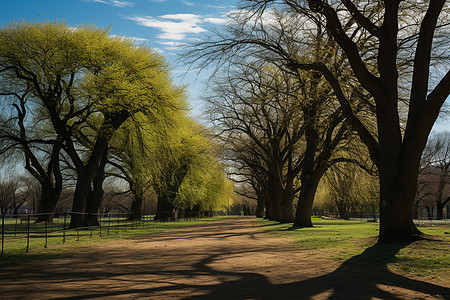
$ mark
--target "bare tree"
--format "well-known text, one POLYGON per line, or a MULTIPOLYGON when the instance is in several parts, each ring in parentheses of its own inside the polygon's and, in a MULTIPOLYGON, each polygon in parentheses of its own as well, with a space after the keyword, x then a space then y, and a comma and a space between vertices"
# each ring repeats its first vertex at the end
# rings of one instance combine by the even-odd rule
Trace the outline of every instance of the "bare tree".
POLYGON ((355 112, 351 101, 343 88, 344 84, 335 74, 327 61, 305 61, 301 63, 292 63, 291 67, 306 70, 316 70, 324 76, 332 87, 338 99, 345 117, 367 147, 371 157, 379 170, 380 186, 380 242, 387 242, 414 239, 421 235, 412 220, 412 210, 417 187, 417 180, 422 152, 425 146, 429 134, 450 91, 450 73, 442 64, 448 53, 448 3, 444 0, 419 2, 394 0, 369 2, 337 1, 298 1, 294 0, 276 1, 249 0, 259 11, 263 11, 268 5, 280 4, 294 14, 306 16, 314 22, 320 22, 327 29, 326 33, 337 43, 344 54, 357 80, 355 83, 364 89, 374 99, 374 109, 371 115, 376 118, 377 132, 372 132, 355 112), (374 50, 369 52, 363 50, 358 42, 362 36, 371 43, 374 50), (406 118, 402 119, 399 108, 405 99, 408 105, 406 118), (433 69, 433 62, 441 61, 441 66, 433 69), (409 68, 409 72, 402 72, 403 67, 409 68), (407 95, 406 99, 402 97, 402 93, 407 95))
POLYGON ((430 136, 426 147, 422 156, 422 166, 419 175, 417 199, 430 208, 436 207, 436 219, 443 219, 443 210, 444 208, 450 200, 450 132, 441 132, 430 136))

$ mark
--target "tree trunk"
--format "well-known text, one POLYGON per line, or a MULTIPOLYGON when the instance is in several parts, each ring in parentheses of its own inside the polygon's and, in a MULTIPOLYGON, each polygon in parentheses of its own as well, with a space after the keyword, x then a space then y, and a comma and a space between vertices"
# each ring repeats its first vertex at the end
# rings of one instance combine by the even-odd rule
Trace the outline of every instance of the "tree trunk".
POLYGON ((380 176, 380 224, 379 241, 385 243, 409 241, 418 239, 421 234, 413 222, 413 208, 417 187, 417 176, 418 172, 411 171, 411 165, 406 168, 402 168, 398 165, 392 165, 388 168, 379 168, 380 176))
POLYGON ((158 200, 157 211, 155 217, 156 220, 163 220, 167 221, 175 218, 175 214, 174 211, 175 207, 172 202, 167 195, 163 195, 159 197, 158 196, 158 200))
POLYGON ((88 198, 92 187, 95 191, 91 199, 95 199, 101 203, 101 199, 103 195, 102 185, 104 178, 104 168, 106 163, 108 148, 108 137, 104 136, 98 138, 92 151, 87 165, 84 165, 78 157, 78 155, 75 151, 68 152, 70 156, 77 156, 71 159, 78 162, 77 169, 77 181, 73 200, 72 213, 70 228, 80 227, 85 225, 85 219, 86 207, 88 206, 92 209, 98 209, 100 204, 96 207, 97 203, 88 203, 88 198), (97 174, 98 178, 94 180, 94 179, 97 174))
POLYGON ((104 193, 103 187, 103 183, 105 179, 105 168, 107 161, 108 151, 108 147, 104 147, 103 154, 99 166, 92 180, 92 188, 88 196, 86 206, 86 216, 84 222, 84 226, 99 226, 98 216, 98 212, 100 208, 104 193))
POLYGON ((301 188, 294 222, 293 226, 306 227, 313 227, 311 219, 313 204, 315 196, 320 180, 325 172, 326 168, 322 167, 316 169, 312 172, 308 174, 307 170, 303 171, 300 178, 301 182, 301 188))
POLYGON ((265 213, 264 218, 269 220, 273 220, 274 219, 273 208, 273 202, 270 198, 270 196, 266 196, 265 199, 265 213))
POLYGON ((264 202, 265 202, 263 198, 258 196, 257 198, 257 202, 256 217, 259 218, 263 218, 264 216, 264 202))
POLYGON ((281 222, 286 223, 292 223, 294 220, 293 205, 292 205, 294 198, 294 192, 292 188, 292 184, 288 183, 283 193, 282 204, 282 218, 281 222))
POLYGON ((134 187, 132 190, 133 195, 133 199, 131 207, 131 215, 129 219, 132 220, 140 220, 142 217, 142 211, 144 198, 143 195, 142 188, 134 187))
POLYGON ((69 228, 73 228, 82 227, 84 224, 84 216, 86 205, 87 199, 91 190, 90 188, 91 180, 88 176, 86 171, 86 174, 78 172, 78 176, 75 190, 73 199, 71 220, 69 228))
POLYGON ((349 200, 342 199, 344 200, 340 200, 336 201, 336 205, 338 209, 339 217, 340 219, 349 220, 350 220, 349 209, 346 202, 349 200))
POLYGON ((297 206, 295 218, 293 226, 298 227, 313 227, 311 219, 311 215, 313 203, 317 186, 309 185, 308 186, 306 182, 311 180, 302 181, 302 185, 297 206))
POLYGON ((448 170, 448 166, 445 166, 445 167, 441 169, 442 174, 439 177, 439 181, 437 194, 436 209, 437 214, 436 219, 438 220, 442 220, 443 218, 443 210, 446 204, 450 199, 450 198, 447 198, 447 199, 443 201, 443 193, 445 186, 446 185, 449 171, 448 170))
POLYGON ((39 203, 38 210, 39 214, 37 218, 36 222, 46 222, 53 223, 53 213, 60 196, 60 192, 56 191, 53 187, 42 183, 41 188, 41 197, 39 203))

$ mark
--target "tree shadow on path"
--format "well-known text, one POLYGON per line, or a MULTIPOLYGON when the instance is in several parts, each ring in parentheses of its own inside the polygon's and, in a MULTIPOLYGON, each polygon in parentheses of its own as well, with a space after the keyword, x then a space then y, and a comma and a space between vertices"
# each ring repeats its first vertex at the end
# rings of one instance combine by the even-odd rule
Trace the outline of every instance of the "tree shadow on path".
MULTIPOLYGON (((208 292, 202 296, 187 297, 186 299, 282 299, 371 299, 375 298, 386 299, 405 299, 405 293, 411 295, 412 299, 427 298, 428 294, 440 299, 450 299, 450 289, 442 286, 418 280, 411 279, 394 273, 387 269, 387 264, 395 261, 395 255, 408 244, 385 245, 381 244, 376 244, 366 249, 362 254, 353 257, 345 262, 333 272, 325 275, 301 281, 297 281, 287 284, 272 284, 265 276, 255 273, 235 273, 231 274, 241 276, 238 280, 231 281, 208 287, 208 292)), ((197 265, 198 270, 206 271, 211 274, 222 275, 232 275, 225 272, 219 272, 207 266, 214 261, 214 255, 197 265)), ((286 272, 289 272, 289 265, 286 265, 286 272)))

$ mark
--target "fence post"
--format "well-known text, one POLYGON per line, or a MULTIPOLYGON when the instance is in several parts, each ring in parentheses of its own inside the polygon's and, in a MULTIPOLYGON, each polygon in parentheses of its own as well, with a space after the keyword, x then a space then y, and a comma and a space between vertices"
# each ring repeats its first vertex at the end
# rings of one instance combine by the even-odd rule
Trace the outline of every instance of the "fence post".
POLYGON ((27 222, 27 244, 26 251, 28 254, 29 248, 30 232, 30 215, 28 215, 27 222))
POLYGON ((2 217, 2 244, 1 257, 3 257, 4 253, 4 237, 5 227, 4 223, 5 215, 3 212, 2 217))
POLYGON ((47 235, 48 237, 47 232, 48 232, 47 227, 48 227, 47 224, 47 220, 45 220, 45 244, 44 248, 47 248, 48 242, 47 235))
POLYGON ((17 225, 18 221, 17 223, 18 215, 16 215, 15 222, 14 236, 16 237, 17 235, 17 225))
POLYGON ((65 243, 66 229, 66 218, 67 214, 68 213, 64 212, 64 218, 63 233, 63 244, 65 243))
POLYGON ((108 214, 108 218, 107 233, 108 237, 109 235, 109 234, 111 223, 111 216, 112 215, 108 214))
POLYGON ((119 215, 117 215, 117 221, 116 234, 118 234, 119 226, 119 215))
POLYGON ((102 232, 102 225, 101 227, 102 223, 102 214, 97 215, 99 216, 98 223, 99 221, 99 237, 103 236, 102 235, 101 232, 102 234, 101 230, 102 232))

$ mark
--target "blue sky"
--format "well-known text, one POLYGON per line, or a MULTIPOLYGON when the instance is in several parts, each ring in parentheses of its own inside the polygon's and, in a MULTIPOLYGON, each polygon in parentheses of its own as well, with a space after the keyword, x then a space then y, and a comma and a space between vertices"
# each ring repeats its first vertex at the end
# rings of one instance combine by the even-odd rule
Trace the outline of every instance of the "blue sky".
MULTIPOLYGON (((4 1, 0 6, 0 22, 4 24, 10 21, 23 19, 27 21, 65 20, 71 27, 83 24, 92 24, 98 27, 106 27, 111 26, 111 34, 136 38, 137 43, 143 43, 156 49, 167 58, 173 69, 173 76, 175 84, 186 84, 191 106, 193 110, 193 115, 201 115, 201 104, 200 97, 205 89, 204 80, 208 74, 203 74, 199 77, 192 73, 186 74, 181 66, 180 58, 176 54, 180 46, 198 37, 210 28, 223 22, 226 13, 236 8, 238 0, 218 0, 214 1, 202 0, 129 0, 125 1, 119 0, 15 0, 11 1, 4 1)), ((440 118, 436 127, 437 131, 450 130, 449 119, 440 118)))
POLYGON ((206 32, 210 28, 223 22, 226 13, 236 8, 238 0, 220 0, 216 1, 198 0, 58 0, 15 0, 11 1, 4 1, 0 6, 0 23, 5 24, 13 20, 37 21, 56 20, 65 20, 70 27, 85 24, 92 24, 98 27, 111 27, 111 34, 135 38, 138 44, 143 42, 147 45, 156 49, 167 58, 173 69, 174 83, 179 84, 187 84, 191 105, 194 109, 193 114, 200 114, 201 103, 199 97, 204 89, 202 79, 198 80, 194 74, 186 75, 176 54, 180 46, 206 32))

